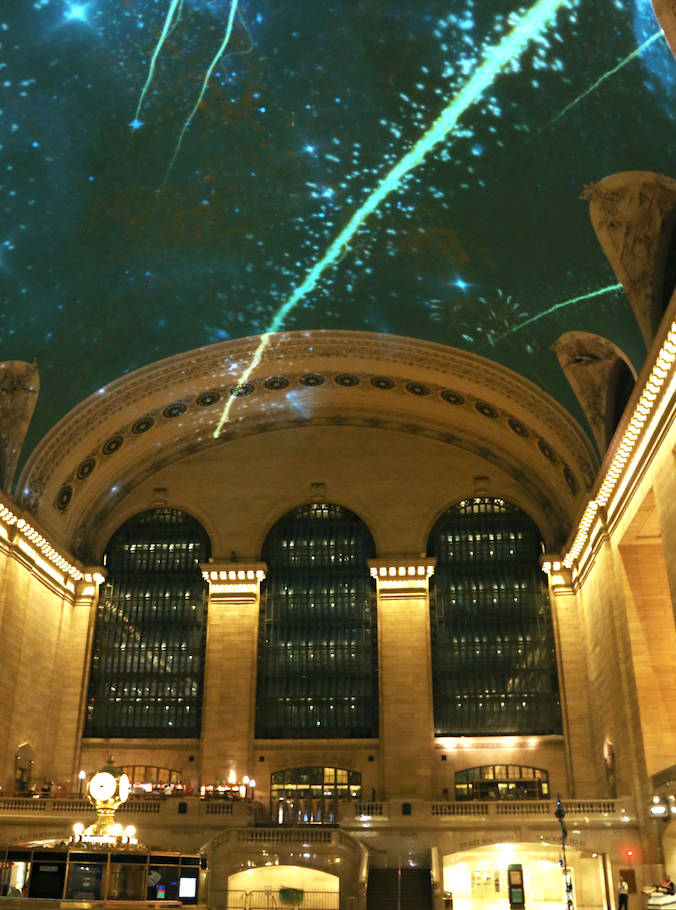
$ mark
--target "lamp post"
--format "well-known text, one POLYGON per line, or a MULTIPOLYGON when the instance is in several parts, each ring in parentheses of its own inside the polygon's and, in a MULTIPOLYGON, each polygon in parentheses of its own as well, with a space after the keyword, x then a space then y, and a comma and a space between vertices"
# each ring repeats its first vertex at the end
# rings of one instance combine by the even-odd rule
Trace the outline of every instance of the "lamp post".
POLYGON ((572 887, 572 883, 569 878, 566 855, 566 842, 568 833, 564 822, 565 814, 560 797, 558 797, 556 803, 555 816, 559 822, 561 828, 562 862, 566 903, 567 910, 573 910, 572 887))
POLYGON ((83 790, 83 784, 86 777, 86 773, 84 770, 80 770, 78 775, 79 783, 79 798, 82 798, 83 790))

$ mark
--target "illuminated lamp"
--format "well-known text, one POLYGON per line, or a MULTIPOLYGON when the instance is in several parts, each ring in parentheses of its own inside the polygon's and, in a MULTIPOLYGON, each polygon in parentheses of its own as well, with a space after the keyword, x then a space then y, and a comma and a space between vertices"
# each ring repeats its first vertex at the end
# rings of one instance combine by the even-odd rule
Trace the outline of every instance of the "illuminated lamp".
POLYGON ((663 801, 660 796, 656 795, 652 797, 652 799, 649 808, 650 815, 657 818, 662 817, 668 817, 669 814, 667 805, 663 801))

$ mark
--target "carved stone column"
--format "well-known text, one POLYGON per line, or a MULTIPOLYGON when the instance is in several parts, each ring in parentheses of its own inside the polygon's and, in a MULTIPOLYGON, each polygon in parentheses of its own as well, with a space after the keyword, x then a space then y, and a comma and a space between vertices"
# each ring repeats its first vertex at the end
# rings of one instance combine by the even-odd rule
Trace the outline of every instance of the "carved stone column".
POLYGON ((203 575, 209 586, 209 594, 202 725, 202 781, 207 784, 226 779, 233 770, 240 780, 245 774, 255 775, 251 765, 254 729, 260 584, 265 577, 266 567, 263 563, 223 563, 202 564, 203 575))
POLYGON ((68 785, 73 793, 78 787, 77 775, 80 768, 81 739, 84 727, 93 634, 101 584, 105 582, 106 570, 99 567, 84 568, 84 577, 76 583, 72 607, 69 612, 68 622, 64 624, 58 651, 59 661, 54 686, 61 693, 57 736, 54 745, 54 767, 52 777, 58 782, 68 785))
POLYGON ((383 775, 384 799, 403 798, 430 799, 434 733, 429 609, 429 580, 436 562, 435 558, 401 557, 397 559, 370 559, 369 566, 377 584, 380 655, 379 675, 380 681, 381 766, 383 775))
POLYGON ((577 798, 594 797, 605 792, 606 783, 600 780, 599 771, 600 746, 594 742, 592 731, 594 726, 593 706, 589 698, 590 684, 586 656, 587 651, 584 626, 572 580, 572 570, 564 568, 558 556, 547 556, 543 560, 543 567, 549 577, 549 589, 556 648, 558 678, 565 748, 568 796, 577 798))

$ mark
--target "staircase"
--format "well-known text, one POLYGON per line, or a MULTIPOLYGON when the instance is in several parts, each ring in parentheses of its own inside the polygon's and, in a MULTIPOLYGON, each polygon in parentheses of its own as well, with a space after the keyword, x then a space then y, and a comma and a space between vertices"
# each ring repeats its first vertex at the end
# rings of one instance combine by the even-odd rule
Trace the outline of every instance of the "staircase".
POLYGON ((430 869, 375 869, 371 868, 369 872, 367 891, 367 910, 433 910, 430 869))
POLYGON ((377 869, 371 868, 369 871, 367 889, 367 910, 397 910, 398 906, 399 884, 399 873, 397 869, 377 869))

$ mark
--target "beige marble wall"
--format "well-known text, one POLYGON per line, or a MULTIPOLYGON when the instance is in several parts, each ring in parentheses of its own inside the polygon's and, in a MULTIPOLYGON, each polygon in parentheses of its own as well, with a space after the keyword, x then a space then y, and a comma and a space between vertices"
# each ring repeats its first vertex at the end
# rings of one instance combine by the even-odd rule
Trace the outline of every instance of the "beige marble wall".
POLYGON ((640 721, 647 774, 652 775, 673 764, 676 753, 676 674, 673 669, 676 652, 676 632, 673 609, 665 567, 664 552, 660 542, 656 544, 631 545, 621 548, 623 573, 626 596, 628 629, 631 645, 632 663, 639 709, 640 721))
POLYGON ((263 565, 245 566, 240 564, 209 564, 209 571, 221 570, 218 574, 234 574, 258 572, 259 576, 256 580, 236 579, 210 582, 202 728, 202 779, 205 784, 225 780, 234 772, 239 781, 245 776, 256 778, 252 766, 252 751, 255 710, 259 602, 259 589, 264 571, 263 565))
POLYGON ((550 592, 556 648, 565 750, 566 768, 566 788, 560 792, 579 798, 598 796, 607 792, 607 784, 601 772, 600 752, 593 722, 589 672, 584 636, 584 628, 578 602, 572 583, 571 572, 562 569, 550 576, 550 592))
POLYGON ((380 701, 382 792, 385 799, 402 798, 431 799, 432 788, 433 716, 428 579, 427 570, 433 567, 433 559, 417 563, 410 559, 402 558, 395 563, 383 566, 381 560, 373 560, 371 564, 388 571, 411 568, 426 574, 412 577, 378 577, 379 682, 380 701))
POLYGON ((13 538, 0 541, 0 690, 4 694, 0 701, 0 786, 8 796, 14 793, 14 753, 19 744, 29 743, 34 751, 33 783, 39 786, 51 779, 63 790, 69 790, 80 730, 79 709, 83 679, 90 611, 96 595, 96 584, 75 586, 46 571, 45 562, 13 538))

